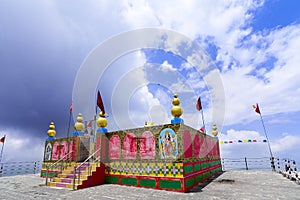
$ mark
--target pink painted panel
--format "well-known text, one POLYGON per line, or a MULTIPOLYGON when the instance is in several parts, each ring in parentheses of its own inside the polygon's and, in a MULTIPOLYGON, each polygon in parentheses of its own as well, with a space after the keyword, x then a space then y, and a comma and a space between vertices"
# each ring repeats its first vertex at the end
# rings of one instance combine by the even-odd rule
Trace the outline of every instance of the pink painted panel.
POLYGON ((194 157, 198 158, 200 154, 200 138, 198 134, 196 133, 194 137, 194 157))
POLYGON ((68 145, 67 141, 63 141, 61 144, 60 153, 60 158, 63 160, 67 160, 67 156, 66 156, 68 153, 68 145))
POLYGON ((76 140, 75 139, 70 142, 69 151, 73 153, 70 153, 69 158, 69 160, 75 160, 76 154, 76 140))
POLYGON ((52 160, 58 160, 59 154, 60 152, 59 151, 60 147, 59 149, 60 146, 58 142, 55 142, 53 146, 52 153, 52 160))
POLYGON ((134 159, 136 158, 137 148, 137 140, 136 136, 132 133, 128 133, 125 137, 123 143, 123 157, 126 159, 134 159))
POLYGON ((207 153, 206 152, 206 143, 205 139, 206 139, 205 135, 201 135, 201 140, 200 155, 201 159, 202 158, 206 157, 207 153))
POLYGON ((191 158, 192 156, 192 139, 189 131, 187 130, 185 130, 183 136, 183 140, 184 154, 184 158, 191 158))
POLYGON ((109 141, 109 158, 112 159, 120 159, 121 145, 120 139, 119 136, 115 135, 111 137, 109 141))
POLYGON ((102 137, 98 136, 96 138, 96 150, 94 151, 97 151, 96 156, 96 158, 99 158, 100 156, 101 149, 100 151, 99 148, 100 150, 101 138, 102 137))
POLYGON ((140 139, 140 155, 142 159, 154 159, 155 157, 155 138, 151 132, 149 131, 147 131, 143 133, 140 139))

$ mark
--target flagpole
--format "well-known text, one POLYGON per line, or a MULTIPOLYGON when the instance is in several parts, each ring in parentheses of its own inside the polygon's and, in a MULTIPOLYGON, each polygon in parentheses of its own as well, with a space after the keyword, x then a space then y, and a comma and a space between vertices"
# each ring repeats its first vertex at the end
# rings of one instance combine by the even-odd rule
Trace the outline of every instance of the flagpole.
POLYGON ((260 114, 259 112, 262 123, 265 135, 267 140, 268 146, 270 152, 271 158, 271 163, 272 167, 271 165, 273 171, 275 171, 275 169, 274 160, 272 159, 274 159, 273 154, 271 149, 269 140, 267 134, 263 119, 261 113, 260 114))
POLYGON ((70 112, 69 116, 68 129, 67 134, 67 138, 69 138, 69 133, 71 121, 72 116, 72 112, 70 112))
POLYGON ((5 138, 2 146, 0 160, 0 164, 2 160, 3 150, 6 137, 6 135, 4 135, 4 139, 5 138))
POLYGON ((204 118, 203 109, 201 109, 202 120, 204 129, 204 133, 206 134, 206 129, 204 121, 204 118))

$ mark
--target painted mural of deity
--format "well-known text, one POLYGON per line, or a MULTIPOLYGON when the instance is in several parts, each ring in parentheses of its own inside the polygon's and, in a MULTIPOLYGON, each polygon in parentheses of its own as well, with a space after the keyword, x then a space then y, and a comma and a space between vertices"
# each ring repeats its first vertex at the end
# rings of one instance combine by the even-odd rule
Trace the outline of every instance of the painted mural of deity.
POLYGON ((159 146, 160 158, 164 159, 168 159, 170 158, 175 159, 178 154, 178 147, 177 136, 173 129, 167 128, 166 128, 162 130, 159 136, 159 146))

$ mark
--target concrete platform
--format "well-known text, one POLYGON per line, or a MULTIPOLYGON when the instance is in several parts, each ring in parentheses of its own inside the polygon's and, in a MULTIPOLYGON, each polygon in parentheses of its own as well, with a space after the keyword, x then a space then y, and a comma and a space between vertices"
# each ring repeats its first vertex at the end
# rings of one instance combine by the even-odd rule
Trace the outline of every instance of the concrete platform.
POLYGON ((39 177, 39 175, 23 175, 8 177, 0 177, 0 199, 14 199, 18 200, 25 199, 105 199, 171 199, 175 200, 184 199, 264 199, 300 199, 300 185, 299 185, 277 173, 268 171, 227 171, 205 183, 197 187, 188 193, 181 193, 139 188, 107 184, 76 191, 65 189, 60 189, 45 187, 45 179, 39 177))

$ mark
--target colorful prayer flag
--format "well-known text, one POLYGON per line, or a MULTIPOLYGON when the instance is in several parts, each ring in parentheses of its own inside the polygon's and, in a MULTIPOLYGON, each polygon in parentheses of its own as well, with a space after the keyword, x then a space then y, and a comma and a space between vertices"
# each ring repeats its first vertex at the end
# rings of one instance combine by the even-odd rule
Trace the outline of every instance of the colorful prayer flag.
POLYGON ((72 106, 73 102, 72 101, 69 109, 70 113, 72 113, 72 106))
POLYGON ((87 127, 92 127, 92 121, 89 121, 87 125, 87 127))
POLYGON ((3 136, 0 140, 0 142, 4 143, 5 141, 5 137, 7 136, 3 136))
POLYGON ((255 106, 254 104, 253 107, 255 110, 255 112, 259 113, 260 115, 261 113, 257 102, 255 106))
POLYGON ((204 133, 205 131, 205 129, 204 124, 200 129, 200 131, 204 133))
POLYGON ((201 98, 199 97, 196 104, 196 108, 198 111, 202 110, 201 98))
POLYGON ((97 105, 100 109, 102 112, 102 114, 105 114, 105 111, 102 99, 100 93, 99 89, 98 91, 97 100, 97 105))

